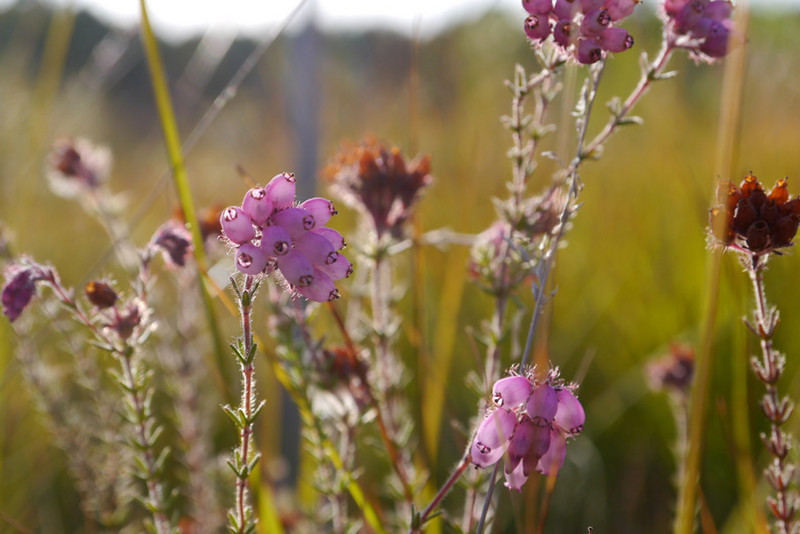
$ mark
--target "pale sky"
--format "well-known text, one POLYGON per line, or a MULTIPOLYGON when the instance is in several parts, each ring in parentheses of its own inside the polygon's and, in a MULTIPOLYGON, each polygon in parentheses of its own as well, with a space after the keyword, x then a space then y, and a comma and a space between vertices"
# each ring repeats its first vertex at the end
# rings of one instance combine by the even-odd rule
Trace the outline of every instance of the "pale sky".
MULTIPOLYGON (((308 0, 295 20, 302 21, 313 15, 323 28, 334 29, 388 28, 408 34, 418 29, 423 36, 432 34, 454 22, 479 17, 489 9, 501 9, 525 17, 520 0, 308 0)), ((235 33, 240 31, 255 36, 281 23, 300 4, 302 0, 147 0, 147 6, 155 29, 163 37, 179 39, 211 29, 235 33)), ((89 8, 99 18, 124 26, 132 26, 139 23, 139 0, 46 0, 54 4, 89 8)), ((777 7, 800 6, 800 0, 750 0, 751 4, 760 7, 772 6, 777 7)), ((14 0, 0 0, 0 9, 12 4, 14 0)), ((644 1, 653 5, 653 0, 644 1)))

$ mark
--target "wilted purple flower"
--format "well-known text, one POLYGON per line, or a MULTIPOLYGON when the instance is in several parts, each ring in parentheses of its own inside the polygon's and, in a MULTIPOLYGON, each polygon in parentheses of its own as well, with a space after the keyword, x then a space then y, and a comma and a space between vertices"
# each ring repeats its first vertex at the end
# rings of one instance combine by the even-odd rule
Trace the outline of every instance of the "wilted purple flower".
POLYGON ((495 405, 478 428, 471 447, 472 461, 476 466, 485 467, 495 463, 505 456, 506 486, 519 491, 531 472, 536 470, 544 474, 556 474, 565 460, 566 438, 577 435, 583 428, 585 417, 582 406, 572 391, 572 386, 565 386, 559 377, 558 369, 553 369, 543 381, 538 381, 530 369, 524 376, 514 373, 497 381, 494 385, 492 398, 495 405))
POLYGON ((193 248, 191 234, 183 225, 175 221, 169 221, 161 225, 153 237, 151 243, 156 249, 160 251, 165 262, 169 267, 174 268, 184 267, 193 248))
POLYGON ((4 314, 8 317, 11 322, 16 320, 31 301, 36 292, 36 282, 46 278, 44 267, 24 258, 20 263, 13 263, 8 266, 4 273, 5 282, 0 297, 4 314))
POLYGON ((315 301, 325 302, 339 297, 334 281, 347 277, 352 273, 352 264, 339 252, 345 245, 344 238, 336 231, 324 226, 336 212, 332 202, 317 196, 296 206, 294 198, 296 187, 295 176, 290 173, 282 173, 275 176, 264 188, 259 187, 251 188, 245 196, 241 207, 233 206, 223 210, 220 219, 223 233, 235 250, 237 270, 249 275, 257 275, 278 271, 295 292, 315 301))
POLYGON ((608 52, 616 53, 625 51, 633 46, 633 39, 630 33, 615 25, 632 13, 639 0, 556 0, 554 4, 540 0, 523 0, 523 6, 529 14, 524 26, 526 35, 536 44, 540 44, 552 33, 554 42, 571 58, 582 64, 591 64, 603 59, 608 52), (602 36, 609 30, 615 30, 604 37, 602 36))
POLYGON ((98 146, 85 139, 63 139, 55 142, 46 158, 45 169, 45 174, 54 193, 62 197, 71 198, 97 189, 107 179, 111 164, 111 155, 109 150, 105 147, 98 146))

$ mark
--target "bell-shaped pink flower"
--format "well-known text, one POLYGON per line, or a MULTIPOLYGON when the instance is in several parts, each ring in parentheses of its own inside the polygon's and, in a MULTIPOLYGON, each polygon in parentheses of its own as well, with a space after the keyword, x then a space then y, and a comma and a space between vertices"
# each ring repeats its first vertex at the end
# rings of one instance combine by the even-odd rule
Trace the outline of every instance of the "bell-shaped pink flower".
POLYGON ((575 25, 568 19, 560 19, 555 24, 553 30, 553 34, 555 42, 565 48, 569 46, 573 38, 573 35, 576 31, 575 25))
POLYGON ((292 207, 295 198, 296 188, 296 181, 293 173, 284 172, 273 177, 264 189, 268 198, 276 210, 280 210, 292 207))
POLYGON ((580 3, 576 0, 557 0, 553 8, 553 12, 556 18, 560 20, 571 20, 580 8, 580 3))
POLYGON ((257 187, 249 190, 245 195, 242 204, 242 209, 252 220, 256 225, 263 226, 272 213, 273 209, 273 205, 263 188, 257 187))
POLYGON ((532 389, 530 382, 526 377, 520 376, 510 376, 497 380, 493 386, 493 401, 496 405, 511 409, 527 401, 532 389))
POLYGON ((318 264, 317 268, 327 274, 334 281, 349 277, 353 272, 353 267, 350 261, 342 254, 337 254, 335 259, 332 263, 318 264))
POLYGON ((536 426, 548 426, 553 420, 556 415, 558 408, 558 399, 557 394, 554 388, 548 384, 539 384, 534 390, 527 402, 526 410, 528 415, 536 426))
POLYGON ((228 239, 235 243, 240 244, 248 242, 255 237, 255 230, 252 224, 251 218, 238 207, 227 207, 222 213, 220 217, 220 221, 223 232, 228 239))
POLYGON ((639 0, 605 0, 603 5, 612 21, 618 21, 631 15, 635 7, 639 2, 639 0))
POLYGON ((553 428, 550 432, 550 441, 549 446, 545 454, 540 457, 535 470, 544 475, 557 474, 563 465, 566 454, 566 437, 563 432, 553 428))
POLYGON ((245 243, 240 246, 236 252, 236 258, 235 263, 238 270, 245 274, 252 275, 256 275, 264 271, 268 263, 269 257, 262 249, 250 243, 245 243))
POLYGON ((292 244, 292 240, 286 229, 281 226, 272 225, 264 228, 262 233, 261 244, 262 250, 270 257, 276 257, 285 255, 291 250, 292 244))
POLYGON ((516 428, 507 452, 505 468, 506 487, 519 491, 529 476, 536 468, 541 457, 548 451, 551 439, 551 429, 546 426, 537 426, 524 415, 516 428))
POLYGON ((335 250, 340 250, 346 246, 346 243, 342 235, 337 231, 333 229, 327 227, 321 226, 323 227, 317 226, 311 231, 324 237, 329 240, 334 247, 335 250))
POLYGON ((625 51, 633 46, 633 38, 629 32, 626 29, 618 27, 609 27, 602 31, 599 40, 602 48, 610 52, 615 53, 625 51))
POLYGON ((597 37, 609 26, 611 19, 608 13, 605 9, 596 9, 585 14, 580 26, 580 32, 585 37, 597 37))
POLYGON ((318 234, 311 232, 306 232, 294 240, 294 248, 302 253, 315 265, 327 265, 335 263, 338 260, 339 254, 334 248, 332 244, 324 237, 318 234))
POLYGON ((585 421, 585 412, 579 400, 568 389, 562 388, 557 391, 558 407, 554 420, 563 430, 571 435, 577 434, 582 431, 585 421))
POLYGON ((318 302, 325 302, 334 300, 340 297, 339 293, 330 277, 319 269, 315 267, 313 275, 313 280, 310 285, 303 287, 297 287, 298 292, 310 300, 318 302))
POLYGON ((332 216, 337 214, 337 210, 335 208, 333 202, 327 199, 319 197, 314 197, 301 203, 298 207, 306 210, 314 217, 316 224, 319 227, 323 226, 329 222, 332 216))
POLYGON ((300 252, 293 249, 283 256, 279 257, 277 260, 279 270, 287 281, 298 288, 302 288, 310 286, 314 280, 314 268, 310 261, 300 252))
MULTIPOLYGON (((522 5, 525 10, 530 14, 535 15, 546 15, 550 13, 553 9, 553 5, 552 0, 522 0, 522 5)), ((543 20, 547 20, 545 16, 543 20)))
POLYGON ((547 15, 542 15, 530 14, 524 22, 524 31, 529 38, 535 41, 539 41, 543 40, 549 36, 551 32, 551 27, 547 15))
POLYGON ((517 422, 516 414, 504 408, 495 408, 486 418, 479 427, 472 446, 472 462, 479 467, 486 467, 495 463, 501 459, 507 448, 517 422))
POLYGON ((294 239, 306 232, 315 228, 316 222, 313 216, 307 210, 300 208, 287 208, 274 213, 271 218, 271 223, 284 227, 291 237, 294 239))
POLYGON ((602 47, 596 39, 579 39, 577 49, 577 59, 580 64, 592 64, 602 59, 603 55, 602 47))

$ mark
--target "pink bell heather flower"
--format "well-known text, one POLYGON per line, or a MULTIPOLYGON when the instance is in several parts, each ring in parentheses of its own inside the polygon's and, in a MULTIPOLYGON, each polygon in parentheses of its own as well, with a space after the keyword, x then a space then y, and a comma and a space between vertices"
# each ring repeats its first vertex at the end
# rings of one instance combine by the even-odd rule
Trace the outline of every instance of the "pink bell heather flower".
POLYGON ((488 413, 476 432, 471 449, 473 463, 479 467, 487 467, 505 457, 505 468, 506 486, 510 489, 520 490, 527 478, 534 470, 544 474, 556 474, 563 464, 566 452, 566 440, 582 431, 585 420, 584 410, 574 393, 574 386, 565 385, 559 376, 558 368, 550 371, 544 380, 538 381, 531 368, 523 376, 514 372, 509 376, 500 379, 494 384, 492 397, 494 406, 488 413))
POLYGON ((9 264, 4 273, 5 283, 0 294, 3 312, 11 322, 15 321, 21 314, 31 301, 36 293, 36 283, 47 278, 45 268, 24 257, 21 262, 9 264))
POLYGON ((554 42, 561 48, 565 55, 582 64, 591 64, 601 60, 609 53, 623 52, 633 46, 633 37, 617 24, 630 15, 640 0, 555 0, 554 5, 552 0, 523 0, 523 7, 529 15, 525 20, 524 31, 534 44, 541 45, 552 32, 554 42))
POLYGON ((295 201, 296 183, 295 176, 289 172, 276 175, 265 187, 253 187, 245 195, 241 206, 232 206, 222 211, 220 219, 223 234, 235 251, 235 265, 240 272, 253 276, 278 272, 295 293, 314 301, 323 302, 336 299, 340 296, 334 282, 350 275, 353 269, 352 265, 340 252, 346 243, 340 233, 325 226, 336 212, 332 202, 319 196, 296 205, 295 201))
POLYGON ((662 16, 669 26, 675 46, 689 50, 696 59, 710 62, 727 54, 732 40, 741 41, 741 36, 735 33, 731 18, 733 7, 732 3, 727 0, 664 0, 661 8, 662 16))

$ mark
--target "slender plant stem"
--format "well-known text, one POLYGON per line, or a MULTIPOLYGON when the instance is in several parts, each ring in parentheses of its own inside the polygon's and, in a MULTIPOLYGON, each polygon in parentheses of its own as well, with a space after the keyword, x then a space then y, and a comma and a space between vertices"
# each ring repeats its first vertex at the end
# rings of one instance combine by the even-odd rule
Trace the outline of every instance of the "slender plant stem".
POLYGON ((440 503, 449 492, 466 469, 471 464, 471 455, 468 449, 466 454, 434 497, 429 505, 425 509, 419 517, 418 524, 409 530, 409 534, 420 532, 422 527, 428 519, 432 512, 437 508, 440 503))
POLYGON ((772 339, 778 320, 777 311, 768 307, 763 277, 767 257, 753 255, 748 263, 748 272, 752 282, 756 306, 754 314, 755 323, 750 329, 760 338, 761 360, 754 358, 752 363, 755 374, 764 385, 766 392, 761 402, 762 410, 770 422, 770 432, 761 436, 766 448, 773 458, 771 464, 765 471, 765 475, 776 495, 767 499, 768 506, 775 518, 774 525, 776 534, 788 534, 793 532, 794 518, 798 508, 796 496, 790 489, 792 484, 796 468, 788 459, 792 439, 781 428, 791 415, 794 405, 790 398, 779 396, 777 384, 782 375, 785 363, 784 357, 773 348, 772 339))
POLYGON ((251 330, 251 312, 252 306, 251 293, 253 285, 253 276, 246 275, 243 294, 244 298, 241 299, 241 318, 243 334, 243 348, 242 352, 246 361, 241 362, 243 386, 241 405, 246 422, 240 430, 239 467, 245 468, 237 478, 236 487, 237 487, 236 510, 239 528, 243 530, 249 521, 247 499, 247 480, 249 459, 253 428, 253 406, 255 391, 255 386, 253 382, 254 360, 248 356, 252 353, 253 341, 251 330))

